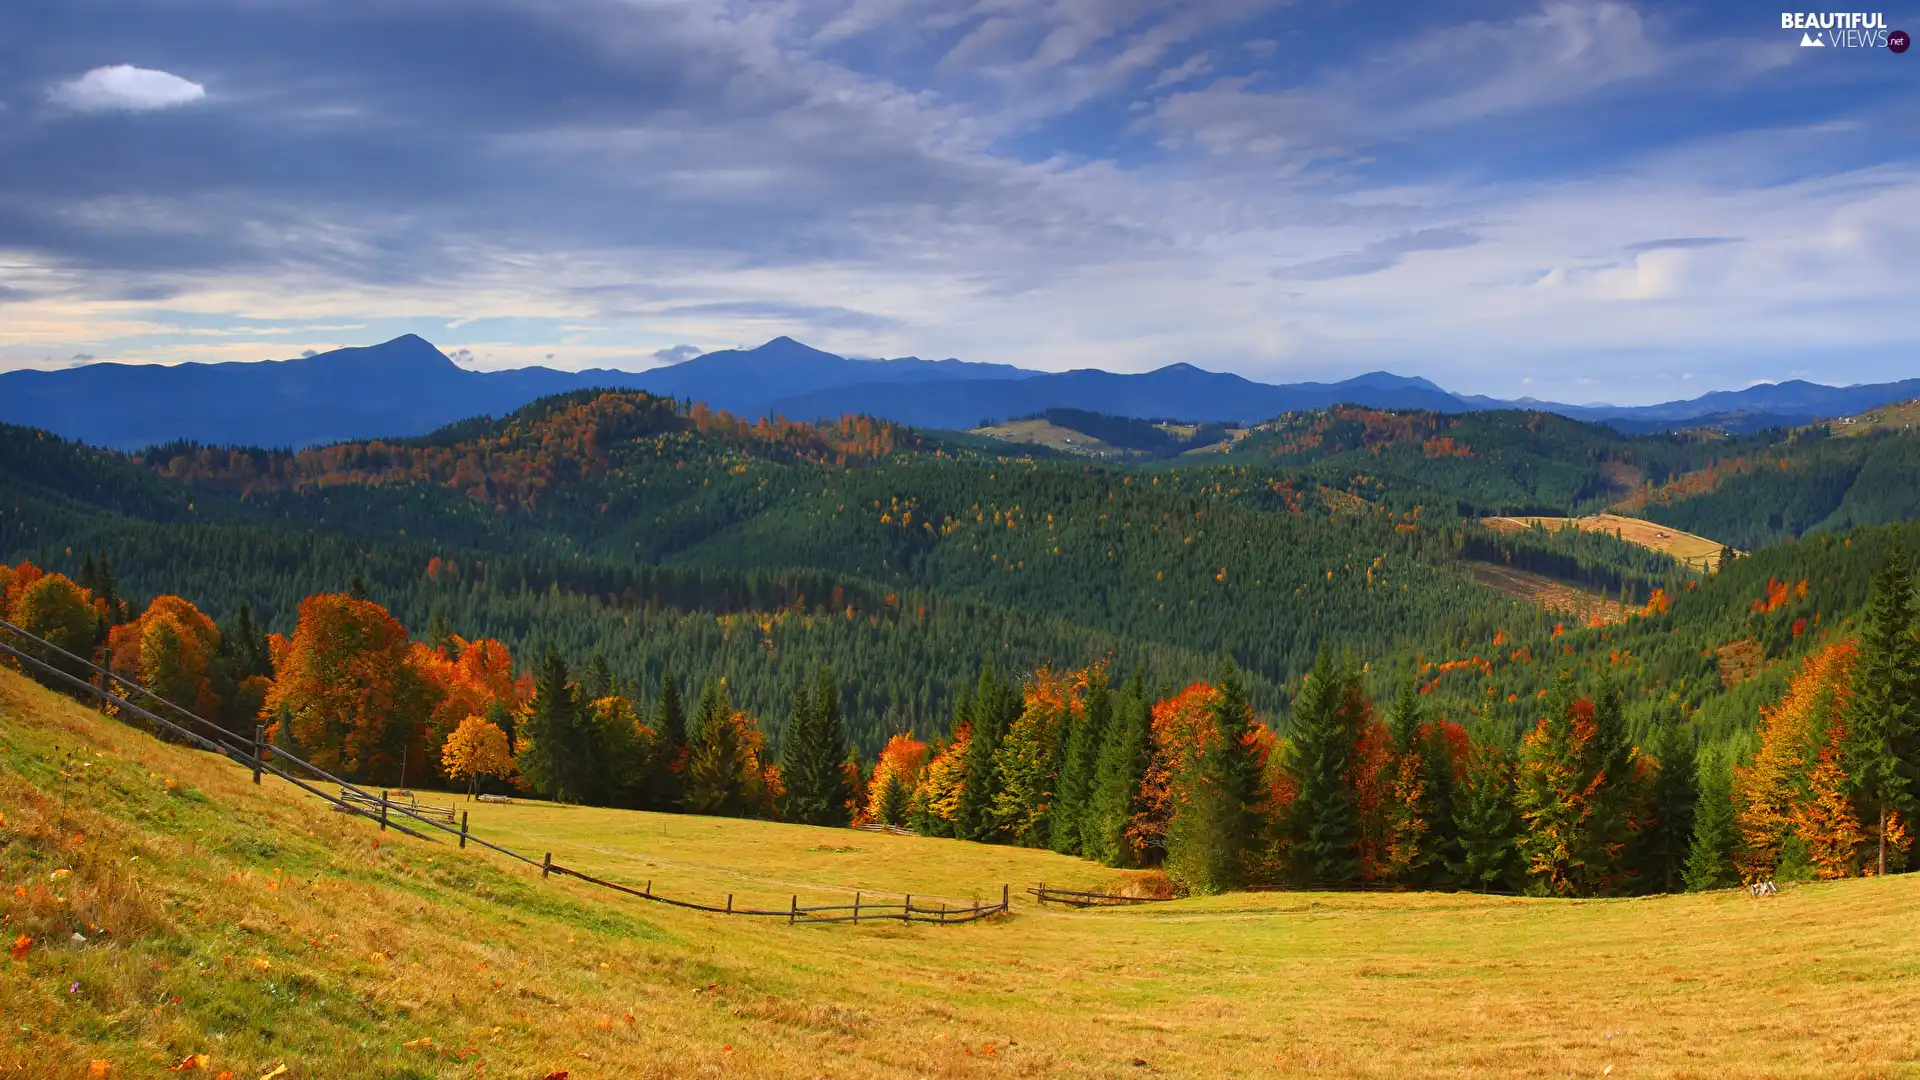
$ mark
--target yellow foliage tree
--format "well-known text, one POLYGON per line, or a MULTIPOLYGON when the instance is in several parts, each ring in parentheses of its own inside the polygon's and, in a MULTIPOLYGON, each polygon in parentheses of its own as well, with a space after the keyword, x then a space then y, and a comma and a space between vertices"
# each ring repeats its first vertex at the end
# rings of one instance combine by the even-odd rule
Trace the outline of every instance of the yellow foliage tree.
POLYGON ((467 780, 470 797, 482 776, 507 776, 513 770, 513 759, 504 730, 478 715, 468 715, 446 739, 441 758, 443 769, 450 778, 467 780))

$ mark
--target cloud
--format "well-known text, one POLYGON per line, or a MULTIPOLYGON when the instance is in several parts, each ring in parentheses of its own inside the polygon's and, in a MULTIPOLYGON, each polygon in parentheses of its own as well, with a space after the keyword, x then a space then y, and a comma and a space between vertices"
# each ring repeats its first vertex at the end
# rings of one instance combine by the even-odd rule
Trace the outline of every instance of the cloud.
POLYGON ((1674 237, 1640 242, 1626 246, 1625 250, 1631 252, 1641 252, 1667 249, 1676 250, 1695 250, 1739 243, 1742 239, 1733 237, 1674 237))
POLYGON ((92 69, 76 79, 57 85, 48 96, 53 103, 80 112, 143 112, 175 107, 201 100, 205 95, 204 86, 164 71, 122 64, 92 69))
POLYGON ((703 350, 696 346, 688 344, 680 344, 657 350, 651 354, 651 358, 663 365, 676 364, 703 354, 703 350))
POLYGON ((1285 280, 1323 280, 1372 274, 1399 265, 1407 254, 1426 251, 1439 251, 1467 247, 1479 242, 1480 236, 1462 229, 1444 227, 1417 230, 1374 241, 1355 251, 1273 270, 1271 276, 1285 280))

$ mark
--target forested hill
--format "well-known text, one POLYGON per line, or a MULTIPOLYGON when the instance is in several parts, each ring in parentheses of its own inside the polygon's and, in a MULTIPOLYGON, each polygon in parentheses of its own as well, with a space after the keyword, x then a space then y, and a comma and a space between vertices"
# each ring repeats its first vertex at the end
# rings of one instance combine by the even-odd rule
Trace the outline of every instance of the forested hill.
POLYGON ((1788 660, 1855 601, 1870 545, 1761 551, 1714 578, 1696 579, 1662 556, 1591 534, 1491 534, 1475 525, 1478 515, 1596 507, 1696 473, 1729 456, 1800 453, 1785 432, 1746 438, 1634 437, 1540 413, 1433 414, 1341 409, 1286 415, 1219 454, 1132 468, 997 453, 878 421, 850 418, 826 425, 756 422, 639 393, 578 393, 545 399, 502 419, 465 421, 419 439, 349 443, 293 453, 175 445, 128 456, 88 449, 22 428, 0 428, 0 555, 76 572, 86 556, 104 556, 132 598, 176 592, 225 617, 245 599, 271 628, 289 630, 301 597, 355 588, 386 605, 411 629, 499 637, 519 650, 554 642, 581 665, 596 653, 629 685, 721 675, 756 716, 775 718, 799 677, 831 664, 849 691, 849 720, 868 754, 892 731, 943 732, 956 694, 989 662, 1006 673, 1111 662, 1171 685, 1210 673, 1224 654, 1246 670, 1256 707, 1281 717, 1318 649, 1353 650, 1385 681, 1420 675, 1440 701, 1518 723, 1558 655, 1590 664, 1626 649, 1631 661, 1607 660, 1647 696, 1672 694, 1712 716, 1730 699, 1716 650, 1734 641, 1756 641, 1762 668, 1788 660), (1483 588, 1468 571, 1476 559, 1527 568, 1599 592, 1637 616, 1592 628, 1483 588), (1756 617, 1748 610, 1783 573, 1809 587, 1756 617))

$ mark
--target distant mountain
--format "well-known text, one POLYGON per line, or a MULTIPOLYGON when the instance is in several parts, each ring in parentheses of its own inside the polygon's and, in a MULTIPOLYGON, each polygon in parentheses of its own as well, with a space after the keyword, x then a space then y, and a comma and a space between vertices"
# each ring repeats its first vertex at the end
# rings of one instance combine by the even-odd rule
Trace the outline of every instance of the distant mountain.
POLYGON ((1450 412, 1467 411, 1471 406, 1427 381, 1377 372, 1336 383, 1263 384, 1232 374, 1209 372, 1181 362, 1142 374, 1119 374, 1093 369, 1029 376, 1018 380, 992 379, 949 381, 940 385, 866 383, 798 395, 775 402, 775 410, 790 417, 809 419, 846 412, 865 413, 920 427, 970 428, 985 420, 1003 420, 1062 407, 1130 417, 1250 422, 1268 419, 1282 412, 1350 403, 1386 408, 1414 408, 1450 412))
POLYGON ((754 349, 716 351, 677 364, 638 372, 604 369, 570 372, 538 367, 496 372, 468 372, 417 335, 406 335, 384 343, 284 361, 157 366, 98 363, 64 370, 0 372, 0 421, 39 427, 95 445, 131 449, 182 439, 211 443, 297 447, 347 440, 418 435, 469 416, 504 414, 544 395, 591 387, 643 389, 754 417, 775 413, 804 421, 859 412, 921 427, 962 428, 1066 407, 1125 417, 1238 422, 1262 421, 1284 412, 1347 403, 1373 407, 1460 412, 1494 408, 1536 408, 1639 433, 1691 426, 1716 426, 1735 431, 1856 414, 1891 402, 1920 397, 1920 380, 1834 388, 1800 381, 1710 393, 1688 401, 1638 407, 1580 406, 1455 395, 1429 381, 1378 371, 1331 383, 1267 384, 1178 363, 1138 375, 1092 369, 1047 374, 1002 364, 908 358, 885 360, 849 359, 780 336, 754 349))

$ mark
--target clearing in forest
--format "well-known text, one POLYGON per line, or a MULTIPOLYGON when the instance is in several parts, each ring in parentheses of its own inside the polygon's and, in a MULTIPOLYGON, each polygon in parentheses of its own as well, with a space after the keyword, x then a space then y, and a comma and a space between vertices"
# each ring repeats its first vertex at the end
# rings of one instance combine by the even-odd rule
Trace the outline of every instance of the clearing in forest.
POLYGON ((1468 565, 1476 581, 1501 593, 1536 605, 1548 611, 1568 615, 1582 625, 1608 624, 1623 621, 1635 610, 1605 596, 1534 572, 1503 565, 1476 562, 1468 565))
POLYGON ((1010 442, 1038 445, 1059 451, 1081 455, 1109 459, 1121 459, 1136 456, 1135 452, 1112 446, 1076 430, 1056 425, 1043 418, 1032 418, 972 429, 971 434, 1010 442))
POLYGON ((0 670, 0 900, 12 953, 0 957, 0 1075, 155 1077, 183 1064, 205 1077, 566 1077, 945 1078, 1722 1076, 1855 1078, 1910 1076, 1919 1057, 1920 874, 1791 887, 1761 900, 1739 890, 1668 898, 1573 901, 1414 893, 1255 893, 1087 911, 1040 909, 1021 890, 1039 880, 1071 888, 1118 883, 1120 873, 1045 852, 799 826, 540 806, 470 804, 474 829, 620 877, 652 873, 659 891, 817 896, 931 890, 957 899, 1012 878, 1013 915, 966 925, 787 925, 786 920, 703 914, 627 898, 476 850, 412 840, 339 813, 270 776, 260 788, 234 763, 157 740, 0 670))
POLYGON ((1567 527, 1611 534, 1624 541, 1668 554, 1687 567, 1703 570, 1716 570, 1723 545, 1718 542, 1651 521, 1615 514, 1603 513, 1576 518, 1539 516, 1482 518, 1482 523, 1499 531, 1519 531, 1538 526, 1554 532, 1567 527))

